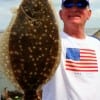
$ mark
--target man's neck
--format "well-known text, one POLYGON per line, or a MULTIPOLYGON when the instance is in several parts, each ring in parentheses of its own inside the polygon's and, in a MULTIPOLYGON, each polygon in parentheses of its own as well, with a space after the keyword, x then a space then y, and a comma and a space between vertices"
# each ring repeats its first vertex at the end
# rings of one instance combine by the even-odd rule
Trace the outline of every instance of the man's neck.
POLYGON ((80 39, 84 39, 85 38, 84 27, 83 28, 81 27, 64 27, 64 32, 72 37, 80 39))

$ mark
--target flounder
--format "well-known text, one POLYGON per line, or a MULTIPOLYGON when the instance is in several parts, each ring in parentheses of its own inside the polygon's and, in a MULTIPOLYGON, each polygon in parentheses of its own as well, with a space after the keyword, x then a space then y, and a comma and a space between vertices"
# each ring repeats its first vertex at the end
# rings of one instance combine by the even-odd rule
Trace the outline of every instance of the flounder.
POLYGON ((3 35, 1 40, 5 42, 1 44, 0 43, 0 47, 3 46, 5 47, 0 52, 7 52, 3 55, 1 55, 1 63, 3 64, 4 61, 6 61, 6 65, 2 65, 9 71, 5 71, 10 75, 12 75, 12 80, 16 81, 24 92, 24 100, 39 100, 39 98, 37 96, 37 90, 41 89, 42 85, 46 83, 52 76, 55 72, 57 68, 60 61, 60 50, 61 52, 60 44, 59 31, 56 18, 54 12, 50 3, 48 0, 23 0, 19 6, 18 10, 14 19, 10 26, 9 30, 5 33, 3 35))

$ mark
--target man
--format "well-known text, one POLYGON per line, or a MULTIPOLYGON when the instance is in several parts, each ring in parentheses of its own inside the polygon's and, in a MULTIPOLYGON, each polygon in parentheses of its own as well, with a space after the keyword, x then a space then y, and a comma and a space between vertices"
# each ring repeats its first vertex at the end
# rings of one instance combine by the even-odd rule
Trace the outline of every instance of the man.
POLYGON ((6 100, 8 97, 8 92, 7 87, 5 87, 1 95, 1 99, 0 100, 6 100))
POLYGON ((61 61, 55 74, 52 78, 47 84, 43 86, 42 100, 100 100, 100 56, 100 41, 92 37, 87 36, 84 31, 85 25, 88 19, 90 18, 91 14, 90 5, 88 0, 62 0, 62 8, 59 13, 62 20, 64 24, 64 28, 62 33, 61 31, 61 36, 62 52, 61 61))

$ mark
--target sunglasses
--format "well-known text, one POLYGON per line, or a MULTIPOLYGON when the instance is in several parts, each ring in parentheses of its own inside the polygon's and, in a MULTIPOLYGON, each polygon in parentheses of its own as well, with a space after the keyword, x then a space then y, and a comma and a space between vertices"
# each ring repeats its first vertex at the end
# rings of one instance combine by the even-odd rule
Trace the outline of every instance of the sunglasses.
POLYGON ((71 8, 75 6, 76 7, 82 9, 87 8, 85 7, 89 6, 89 3, 86 1, 81 1, 74 3, 76 2, 66 1, 61 5, 66 8, 71 8))

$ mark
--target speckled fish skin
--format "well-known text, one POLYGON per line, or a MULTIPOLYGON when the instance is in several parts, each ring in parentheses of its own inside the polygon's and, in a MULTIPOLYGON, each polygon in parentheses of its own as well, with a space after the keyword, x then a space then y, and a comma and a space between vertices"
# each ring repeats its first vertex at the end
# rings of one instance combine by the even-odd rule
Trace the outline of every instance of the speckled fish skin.
POLYGON ((16 80, 23 90, 25 94, 24 100, 38 100, 36 93, 37 89, 42 88, 40 87, 44 84, 51 78, 55 71, 58 66, 60 59, 60 45, 59 32, 56 19, 53 11, 48 1, 49 0, 23 0, 20 6, 19 7, 16 18, 10 30, 9 45, 9 53, 11 66, 16 80))

